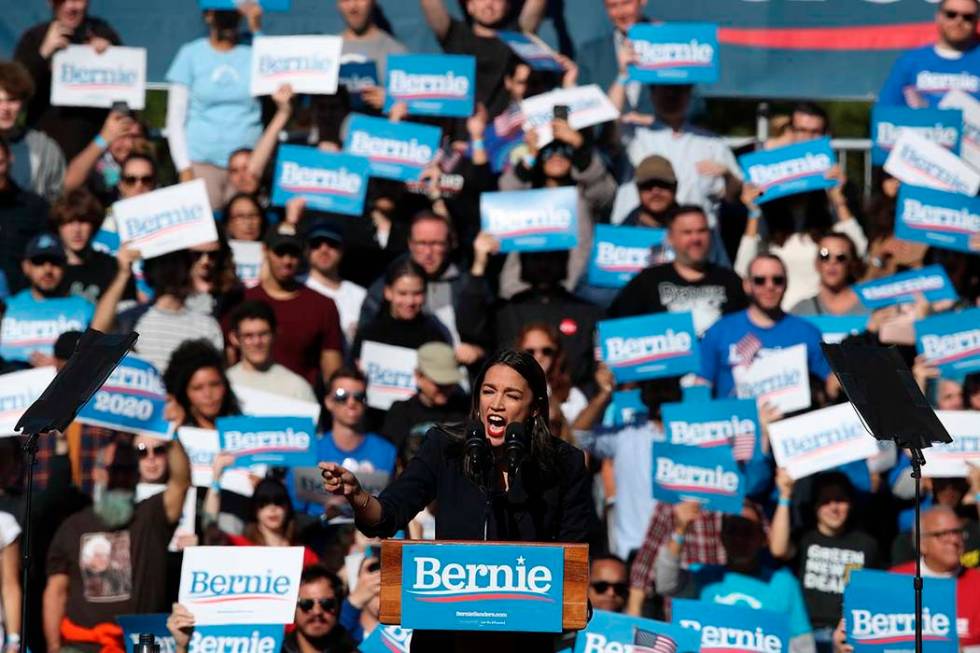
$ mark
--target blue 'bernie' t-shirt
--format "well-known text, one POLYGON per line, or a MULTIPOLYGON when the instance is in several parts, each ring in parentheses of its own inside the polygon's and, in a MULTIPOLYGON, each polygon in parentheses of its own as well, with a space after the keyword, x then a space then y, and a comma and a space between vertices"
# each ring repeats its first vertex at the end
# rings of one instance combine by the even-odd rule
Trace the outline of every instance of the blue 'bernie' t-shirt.
POLYGON ((951 90, 960 90, 980 100, 980 47, 974 47, 955 57, 939 55, 934 46, 930 45, 906 52, 898 58, 880 91, 878 100, 880 104, 895 106, 909 106, 913 108, 936 108, 944 96, 951 90), (909 102, 909 96, 918 96, 921 102, 909 102))
POLYGON ((802 318, 786 314, 770 328, 758 327, 750 321, 746 310, 722 317, 705 334, 701 343, 701 377, 712 383, 716 398, 735 397, 735 384, 731 369, 741 361, 735 350, 736 344, 750 332, 758 339, 762 346, 757 355, 761 357, 775 350, 805 343, 807 351, 808 372, 824 379, 830 374, 830 368, 821 351, 821 333, 817 328, 802 318))

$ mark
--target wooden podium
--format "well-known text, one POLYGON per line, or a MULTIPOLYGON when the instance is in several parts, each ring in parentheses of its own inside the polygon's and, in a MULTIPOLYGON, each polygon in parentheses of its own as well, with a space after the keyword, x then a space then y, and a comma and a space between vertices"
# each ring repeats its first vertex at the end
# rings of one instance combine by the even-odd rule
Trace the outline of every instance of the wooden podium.
POLYGON ((387 625, 397 625, 401 623, 402 598, 402 547, 407 544, 437 547, 442 544, 454 544, 478 547, 490 547, 502 545, 528 547, 562 547, 564 554, 562 629, 567 630, 580 630, 587 626, 587 593, 589 577, 588 544, 513 542, 471 541, 441 540, 388 540, 381 542, 380 622, 387 625))

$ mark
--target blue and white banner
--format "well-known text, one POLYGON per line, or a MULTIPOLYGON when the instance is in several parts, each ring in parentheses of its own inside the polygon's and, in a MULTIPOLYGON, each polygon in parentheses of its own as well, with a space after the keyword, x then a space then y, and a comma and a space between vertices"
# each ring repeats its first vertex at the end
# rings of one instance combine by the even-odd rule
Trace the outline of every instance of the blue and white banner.
POLYGON ((801 317, 815 326, 820 330, 823 342, 831 344, 839 343, 848 336, 860 334, 866 330, 868 316, 854 315, 839 315, 822 314, 818 315, 806 315, 801 317))
POLYGON ((687 401, 662 405, 662 416, 668 444, 706 448, 732 446, 736 461, 750 460, 756 450, 760 450, 758 409, 755 401, 751 399, 723 399, 710 401, 687 401))
POLYGON ((616 226, 597 224, 594 231, 592 252, 589 263, 587 279, 590 285, 601 287, 619 288, 624 286, 637 274, 650 265, 653 254, 653 248, 661 246, 666 239, 666 229, 645 227, 616 226))
POLYGON ((939 103, 939 109, 960 109, 963 118, 959 154, 966 162, 975 168, 980 167, 980 103, 971 95, 962 90, 955 89, 948 92, 939 103))
POLYGON ((681 375, 698 371, 700 364, 700 351, 691 313, 659 313, 600 321, 597 326, 601 357, 613 372, 618 383, 681 375))
POLYGON ((824 137, 767 150, 761 150, 740 156, 738 160, 746 180, 759 187, 762 193, 757 200, 759 204, 783 197, 800 193, 831 188, 837 183, 836 179, 831 178, 826 175, 837 162, 829 137, 824 137))
POLYGON ((311 419, 298 417, 237 416, 217 418, 216 424, 219 434, 222 452, 235 455, 235 467, 245 467, 255 464, 292 467, 316 467, 315 440, 315 424, 311 419))
POLYGON ((258 284, 260 273, 264 258, 263 243, 256 241, 229 240, 229 245, 232 251, 237 278, 247 287, 252 287, 258 284))
POLYGON ((638 388, 614 391, 611 403, 608 409, 608 419, 612 427, 620 427, 646 421, 649 417, 649 409, 642 400, 642 391, 638 388))
POLYGON ((574 653, 624 653, 628 651, 641 650, 637 645, 647 646, 642 650, 660 653, 696 653, 700 651, 699 638, 695 632, 670 623, 601 610, 595 610, 586 628, 576 633, 574 653))
POLYGON ((902 184, 900 188, 896 206, 895 236, 903 240, 923 243, 936 247, 971 253, 970 238, 980 233, 980 199, 961 194, 902 184))
POLYGON ((389 345, 372 341, 364 341, 362 346, 358 365, 367 377, 367 404, 374 408, 386 410, 396 401, 408 399, 417 392, 414 373, 417 366, 417 349, 389 345))
POLYGON ((753 398, 760 404, 769 403, 784 414, 810 407, 811 401, 807 349, 805 343, 773 350, 767 350, 760 353, 748 367, 740 365, 733 368, 732 372, 735 383, 736 395, 741 398, 753 398))
POLYGON ((219 240, 204 180, 196 179, 191 181, 171 186, 115 202, 111 207, 121 242, 139 250, 144 259, 151 258, 175 251, 219 240))
POLYGON ((922 468, 926 477, 949 477, 968 478, 970 466, 980 465, 980 411, 970 410, 936 410, 936 415, 952 439, 952 443, 936 443, 923 451, 927 464, 922 468))
POLYGON ((718 26, 711 23, 638 23, 629 29, 628 36, 637 58, 637 63, 629 66, 628 73, 630 80, 646 84, 711 84, 719 79, 719 62, 718 26))
POLYGON ((166 401, 166 391, 160 374, 152 364, 133 356, 126 356, 86 405, 82 407, 77 417, 79 422, 136 434, 170 439, 173 427, 164 416, 166 401))
POLYGON ((554 52, 543 42, 536 35, 513 31, 497 30, 495 36, 509 46, 515 54, 534 70, 553 72, 563 72, 564 68, 556 57, 554 52))
POLYGON ((342 40, 339 36, 255 36, 252 43, 250 91, 252 96, 271 95, 282 85, 289 84, 295 93, 333 95, 337 90, 342 40))
POLYGON ((554 139, 551 124, 554 119, 554 107, 560 105, 567 106, 569 111, 568 123, 570 127, 577 130, 618 119, 620 113, 609 99, 604 90, 595 84, 586 86, 567 88, 561 88, 524 99, 520 104, 520 109, 524 117, 523 127, 526 132, 532 129, 537 131, 539 148, 543 148, 554 139))
MULTIPOLYGON (((245 625, 223 625, 219 626, 195 626, 187 648, 187 653, 213 653, 217 651, 234 651, 238 653, 275 653, 280 650, 284 634, 284 627, 280 625, 249 626, 245 625)), ((154 614, 122 615, 115 618, 123 631, 126 653, 135 653, 139 640, 140 634, 153 634, 156 642, 160 647, 160 653, 176 653, 176 645, 173 637, 165 625, 169 615, 165 613, 154 614)))
POLYGON ((409 114, 457 117, 469 117, 474 112, 476 58, 469 55, 390 54, 387 59, 386 88, 384 111, 388 112, 394 103, 403 102, 407 104, 409 114))
POLYGON ((460 544, 421 545, 405 544, 402 549, 402 578, 401 625, 408 628, 434 630, 486 630, 520 632, 558 632, 562 631, 564 554, 562 546, 485 545, 460 544))
MULTIPOLYGON (((188 456, 191 466, 191 482, 194 487, 207 488, 211 486, 214 480, 213 473, 213 460, 220 451, 220 442, 218 432, 214 430, 183 426, 177 429, 176 437, 180 441, 188 456)), ((264 476, 267 466, 257 465, 250 468, 226 468, 219 480, 221 489, 248 497, 253 494, 254 488, 250 475, 264 476)))
MULTIPOLYGON (((220 10, 235 10, 246 0, 198 0, 198 5, 201 10, 215 9, 220 10)), ((290 10, 291 0, 256 0, 263 10, 269 12, 286 12, 290 10)))
MULTIPOLYGON (((854 647, 854 653, 911 653, 915 648, 915 620, 914 593, 912 589, 912 576, 867 569, 858 569, 850 572, 848 585, 844 589, 844 618, 847 628, 847 642, 854 647)), ((956 596, 956 580, 951 578, 934 578, 924 578, 923 593, 923 614, 922 625, 923 653, 948 653, 958 651, 956 596)))
MULTIPOLYGON (((184 552, 179 585, 178 602, 187 608, 195 618, 195 626, 228 625, 293 624, 303 559, 303 547, 233 546, 199 546, 186 548, 184 552)), ((267 649, 271 653, 277 649, 267 649)))
POLYGON ((858 414, 850 403, 844 403, 817 410, 770 424, 768 430, 771 448, 777 465, 786 469, 792 478, 797 479, 877 455, 879 451, 875 438, 866 431, 858 414))
POLYGON ((344 151, 354 155, 369 158, 371 176, 403 181, 416 181, 426 165, 430 163, 438 150, 442 132, 440 128, 406 122, 392 122, 386 119, 357 114, 353 114, 349 119, 347 133, 344 142, 344 151))
POLYGON ((898 139, 900 130, 912 131, 955 154, 959 154, 962 126, 962 111, 955 109, 916 109, 899 106, 885 106, 876 104, 872 109, 871 122, 872 148, 872 164, 883 165, 898 139))
POLYGON ((312 147, 292 145, 280 145, 277 157, 272 198, 272 203, 277 206, 284 206, 288 200, 294 197, 306 198, 308 208, 356 216, 362 216, 371 163, 365 158, 344 153, 324 152, 312 147))
POLYGON ((90 302, 78 297, 69 297, 34 300, 28 291, 24 291, 9 299, 0 324, 0 356, 10 361, 28 362, 32 354, 36 352, 48 356, 52 355, 55 342, 61 334, 70 331, 85 331, 93 315, 94 308, 90 302))
POLYGON ((50 101, 53 106, 67 106, 109 108, 116 101, 125 102, 132 110, 142 110, 145 105, 146 65, 146 49, 112 46, 99 55, 90 45, 70 45, 55 53, 51 62, 51 78, 50 101))
POLYGON ((951 313, 942 313, 915 322, 916 343, 917 351, 925 356, 928 361, 937 366, 943 378, 959 378, 967 374, 980 371, 980 307, 951 313))
POLYGON ((980 190, 980 173, 968 165, 958 156, 912 131, 902 129, 899 138, 884 165, 884 170, 903 183, 973 196, 980 190))
POLYGON ((41 395, 55 377, 56 371, 53 366, 44 366, 0 375, 0 437, 16 435, 15 426, 26 411, 41 395))
POLYGON ((362 653, 410 653, 412 630, 398 626, 389 626, 379 625, 363 640, 358 649, 362 653))
POLYGON ((956 300, 958 296, 942 265, 935 264, 919 269, 910 270, 886 277, 854 285, 853 289, 864 306, 873 310, 894 304, 914 302, 916 293, 922 293, 930 303, 945 300, 956 300))
POLYGON ((789 615, 767 610, 750 608, 740 605, 726 605, 718 603, 674 598, 672 602, 672 623, 700 633, 701 653, 790 653, 789 615))
POLYGON ((372 60, 362 61, 345 61, 342 56, 339 72, 339 84, 346 87, 348 92, 352 110, 363 110, 366 106, 361 96, 362 91, 380 85, 376 62, 372 60))
POLYGON ((712 447, 703 447, 671 444, 667 442, 654 442, 653 449, 652 495, 655 500, 671 504, 692 500, 702 504, 703 509, 739 515, 743 509, 744 489, 743 476, 734 458, 732 446, 728 444, 712 447))
POLYGON ((575 187, 492 192, 485 192, 480 195, 481 229, 495 236, 500 243, 500 253, 564 250, 574 249, 578 244, 578 191, 575 187))

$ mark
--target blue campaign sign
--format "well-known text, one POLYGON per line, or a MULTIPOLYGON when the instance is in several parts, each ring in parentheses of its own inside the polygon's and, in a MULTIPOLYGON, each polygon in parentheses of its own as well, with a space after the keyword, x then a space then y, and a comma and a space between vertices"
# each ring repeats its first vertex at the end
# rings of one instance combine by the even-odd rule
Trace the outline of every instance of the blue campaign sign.
POLYGON ((689 372, 696 372, 700 365, 700 351, 691 313, 660 313, 601 321, 597 324, 602 360, 610 367, 619 383, 672 376, 680 376, 689 372))
MULTIPOLYGON (((850 572, 848 585, 844 589, 844 617, 847 628, 847 640, 854 648, 855 653, 910 653, 914 650, 915 630, 913 576, 859 568, 850 572)), ((950 653, 958 650, 956 599, 956 580, 951 578, 925 578, 923 588, 923 653, 950 653)))
POLYGON ((366 106, 361 94, 364 90, 372 87, 379 86, 379 81, 376 62, 370 60, 341 63, 338 74, 338 84, 346 87, 349 95, 351 109, 356 111, 363 110, 366 106))
POLYGON ((56 298, 35 300, 29 291, 25 290, 7 300, 6 310, 2 315, 0 326, 0 357, 10 360, 28 362, 32 353, 36 352, 46 355, 52 355, 54 344, 60 334, 69 331, 85 331, 94 313, 94 307, 90 302, 79 297, 56 298))
POLYGON ((860 334, 866 330, 868 316, 852 315, 837 315, 822 314, 801 316, 820 330, 823 342, 834 344, 840 342, 848 336, 860 334))
POLYGON ((578 192, 573 186, 560 188, 493 192, 483 192, 480 197, 481 228, 499 239, 501 253, 564 250, 574 249, 578 243, 578 192))
POLYGON ((896 304, 914 302, 916 293, 922 293, 929 302, 958 299, 958 295, 942 265, 935 264, 923 268, 910 270, 876 280, 855 284, 853 288, 863 305, 872 310, 896 304))
POLYGON ((700 502, 704 509, 739 515, 743 509, 744 489, 744 479, 735 460, 732 445, 705 447, 671 444, 667 442, 654 442, 653 455, 652 493, 656 500, 671 504, 692 500, 700 502))
MULTIPOLYGON (((243 0, 198 0, 198 5, 201 10, 215 9, 220 10, 237 10, 238 6, 243 3, 243 0)), ((256 0, 258 4, 262 7, 263 11, 274 12, 286 12, 290 10, 291 0, 256 0)))
POLYGON ((614 391, 610 408, 613 428, 645 421, 649 418, 649 408, 643 403, 641 390, 635 387, 634 389, 614 391))
POLYGON ((760 448, 760 426, 756 401, 752 399, 722 399, 709 401, 685 401, 681 403, 664 404, 661 409, 668 444, 703 448, 734 447, 737 459, 744 460, 751 458, 753 453, 760 448))
POLYGON ((126 356, 114 370, 106 381, 78 414, 78 420, 83 423, 139 434, 170 439, 171 425, 164 415, 166 403, 166 391, 160 374, 151 363, 132 356, 126 356))
POLYGON ((602 287, 620 288, 626 285, 633 277, 650 264, 652 248, 662 245, 666 236, 666 229, 643 227, 613 226, 600 224, 595 226, 592 251, 589 263, 587 280, 590 285, 602 287))
POLYGON ((216 422, 222 452, 235 455, 235 467, 246 467, 256 464, 291 467, 315 467, 317 462, 315 452, 315 426, 312 419, 303 417, 253 416, 220 417, 216 422))
POLYGON ((512 51, 533 69, 551 72, 563 72, 564 68, 551 51, 525 34, 520 32, 501 30, 496 30, 496 36, 510 47, 512 51))
POLYGON ((762 203, 782 197, 810 191, 827 189, 835 186, 836 180, 827 177, 827 173, 837 162, 835 153, 831 147, 830 139, 825 137, 767 150, 762 150, 743 155, 738 158, 746 179, 760 188, 763 192, 756 202, 762 203))
POLYGON ((929 108, 913 109, 909 107, 880 105, 873 106, 871 119, 872 164, 883 165, 894 146, 901 129, 909 129, 916 132, 956 154, 960 152, 960 146, 962 127, 962 111, 955 109, 941 109, 929 108))
POLYGON ((980 234, 980 199, 933 189, 902 184, 900 188, 896 207, 895 236, 904 240, 924 243, 933 246, 972 254, 969 242, 971 237, 980 234))
POLYGON ((308 208, 357 216, 362 215, 371 162, 366 158, 344 153, 322 152, 316 148, 292 145, 281 145, 277 156, 272 199, 272 203, 277 206, 284 206, 288 200, 294 197, 306 198, 308 208))
POLYGON ((363 641, 357 649, 362 653, 409 653, 413 630, 396 626, 387 626, 379 625, 363 641))
MULTIPOLYGON (((274 653, 279 652, 284 634, 284 628, 280 625, 224 625, 220 626, 196 626, 188 645, 188 653, 209 653, 233 650, 237 653, 274 653)), ((155 643, 160 645, 160 653, 175 653, 176 647, 174 639, 166 627, 167 614, 163 613, 150 614, 124 615, 116 617, 116 621, 123 630, 123 637, 126 653, 134 653, 141 634, 154 634, 155 643)))
POLYGON ((442 132, 440 128, 406 122, 392 122, 386 119, 357 114, 350 116, 346 138, 344 140, 344 151, 354 155, 369 158, 371 176, 403 181, 417 181, 425 166, 430 163, 438 150, 442 132))
POLYGON ((700 634, 700 646, 703 653, 718 653, 725 651, 732 653, 789 653, 790 631, 788 615, 767 610, 686 599, 672 599, 672 623, 700 634))
POLYGON ((522 632, 560 632, 562 627, 564 555, 561 546, 529 546, 513 545, 481 546, 454 544, 407 545, 402 547, 402 626, 415 629, 456 630, 492 630, 522 632))
POLYGON ((473 114, 475 91, 475 57, 468 55, 437 55, 400 54, 387 56, 386 92, 384 109, 387 113, 396 102, 406 102, 410 115, 426 115, 460 117, 468 117, 473 114))
POLYGON ((645 650, 651 650, 666 653, 670 651, 677 653, 698 653, 700 649, 698 635, 693 631, 670 623, 600 610, 595 610, 586 628, 576 633, 574 653, 602 653, 623 652, 633 650, 634 644, 646 646, 645 650))
POLYGON ((915 322, 917 351, 938 367, 944 378, 957 378, 969 373, 980 371, 980 308, 974 308, 953 313, 943 313, 915 322))
POLYGON ((629 66, 628 73, 630 80, 648 84, 678 84, 715 83, 719 76, 719 50, 717 25, 709 23, 662 23, 658 24, 638 23, 629 29, 628 36, 637 57, 637 63, 629 66))

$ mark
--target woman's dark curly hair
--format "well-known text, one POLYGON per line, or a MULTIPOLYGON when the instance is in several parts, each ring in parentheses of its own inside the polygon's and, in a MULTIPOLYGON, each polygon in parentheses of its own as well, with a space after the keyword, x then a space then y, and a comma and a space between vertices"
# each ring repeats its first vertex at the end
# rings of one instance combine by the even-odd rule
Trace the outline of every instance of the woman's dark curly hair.
POLYGON ((207 339, 185 340, 172 354, 163 377, 167 392, 172 395, 185 412, 185 425, 194 426, 187 389, 191 379, 198 370, 208 368, 215 369, 221 377, 225 392, 220 411, 220 416, 236 415, 241 414, 239 403, 232 390, 225 372, 222 356, 207 339))

